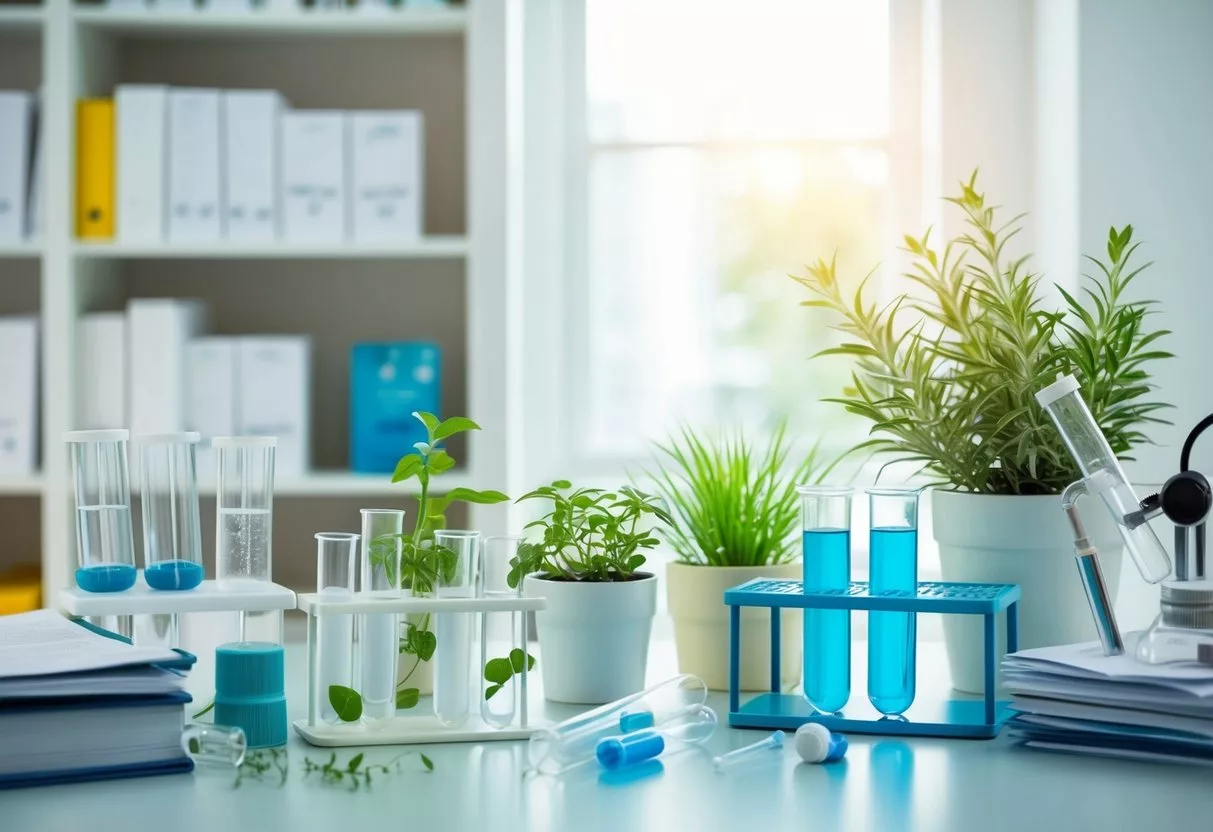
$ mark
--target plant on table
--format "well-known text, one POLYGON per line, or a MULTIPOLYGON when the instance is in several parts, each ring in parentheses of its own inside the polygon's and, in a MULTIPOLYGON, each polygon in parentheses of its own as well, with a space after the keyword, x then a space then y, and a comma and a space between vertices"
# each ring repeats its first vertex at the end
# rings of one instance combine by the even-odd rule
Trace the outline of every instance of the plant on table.
POLYGON ((1131 299, 1130 285, 1150 264, 1131 263, 1138 247, 1131 226, 1109 229, 1105 260, 1086 258, 1096 268, 1076 294, 1058 286, 1065 307, 1051 309, 1041 288, 1042 276, 1029 270, 1027 257, 1011 258, 1006 246, 1021 228, 1019 215, 1004 223, 977 187, 976 172, 949 201, 963 212, 967 229, 940 249, 931 244, 929 231, 920 238, 904 237, 913 265, 905 276, 921 291, 903 294, 880 306, 864 294, 872 272, 850 293, 840 284, 835 261, 817 260, 804 276, 793 276, 816 296, 801 305, 829 310, 837 317, 834 328, 845 336, 843 343, 818 353, 845 355, 855 360, 852 386, 833 401, 872 423, 871 438, 856 447, 918 465, 934 482, 959 491, 993 494, 1056 494, 1082 476, 1049 419, 1033 396, 1060 373, 1076 373, 1088 406, 1114 452, 1123 459, 1148 440, 1144 431, 1151 423, 1169 424, 1157 414, 1169 405, 1156 401, 1146 368, 1171 355, 1155 343, 1170 332, 1148 326, 1153 301, 1131 299))

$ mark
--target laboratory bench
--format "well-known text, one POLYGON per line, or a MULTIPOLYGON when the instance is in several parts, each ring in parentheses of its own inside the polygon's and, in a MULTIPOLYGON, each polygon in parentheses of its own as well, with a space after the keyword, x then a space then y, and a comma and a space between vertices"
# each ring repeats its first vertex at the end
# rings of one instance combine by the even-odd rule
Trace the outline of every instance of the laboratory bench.
MULTIPOLYGON (((284 783, 274 770, 257 779, 244 777, 237 788, 232 771, 199 769, 187 774, 0 792, 1 832, 79 832, 82 828, 121 832, 235 832, 239 830, 450 830, 618 832, 641 830, 834 830, 998 832, 1002 830, 1213 830, 1213 770, 1090 758, 1018 749, 1005 735, 995 740, 906 739, 849 734, 850 747, 844 762, 828 765, 802 764, 789 745, 763 762, 724 774, 715 773, 710 757, 762 738, 763 732, 725 727, 728 695, 717 693, 709 701, 723 722, 706 747, 684 750, 615 777, 588 765, 560 776, 528 776, 525 741, 365 748, 366 762, 387 762, 399 756, 400 771, 375 778, 370 790, 327 785, 303 773, 304 759, 327 760, 331 750, 308 746, 293 733, 285 754, 290 768, 284 783), (433 761, 434 771, 425 771, 417 755, 419 749, 433 761)), ((918 664, 921 695, 943 692, 947 685, 947 662, 940 644, 921 644, 918 664)), ((287 651, 290 719, 305 716, 305 649, 292 642, 287 651)), ((655 642, 647 677, 651 684, 675 674, 671 643, 655 642)), ((533 712, 542 719, 563 720, 580 709, 543 702, 534 689, 533 712)), ((863 695, 861 662, 857 662, 852 695, 863 695)), ((336 749, 343 762, 363 749, 336 749)))

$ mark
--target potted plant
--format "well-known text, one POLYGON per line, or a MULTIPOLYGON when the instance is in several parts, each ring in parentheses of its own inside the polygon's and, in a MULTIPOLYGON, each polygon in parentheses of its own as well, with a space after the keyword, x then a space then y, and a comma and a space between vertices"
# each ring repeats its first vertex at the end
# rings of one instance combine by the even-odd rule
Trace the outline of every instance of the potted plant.
POLYGON ((546 597, 547 608, 536 613, 545 695, 552 701, 581 704, 602 704, 643 689, 652 621, 656 608, 656 577, 640 570, 646 561, 645 553, 660 543, 651 528, 654 523, 670 523, 670 518, 658 499, 627 485, 614 492, 591 488, 573 489, 569 481, 559 480, 522 496, 518 502, 536 500, 551 503, 550 511, 526 527, 543 531, 540 539, 522 542, 512 563, 508 581, 513 588, 523 581, 525 595, 546 597))
MULTIPOLYGON (((1060 373, 1076 373, 1089 407, 1115 453, 1124 460, 1147 439, 1144 431, 1167 405, 1153 400, 1147 367, 1170 355, 1155 345, 1168 332, 1149 328, 1150 301, 1130 300, 1130 284, 1148 265, 1130 265, 1137 248, 1131 226, 1109 230, 1105 260, 1087 258, 1094 267, 1077 294, 1057 286, 1065 305, 1052 309, 1026 257, 1010 258, 1006 245, 1020 229, 1020 216, 1004 223, 978 190, 975 173, 950 202, 962 211, 967 229, 940 250, 925 236, 904 238, 913 266, 907 274, 915 289, 880 307, 865 298, 864 280, 853 291, 843 290, 833 262, 817 261, 799 281, 817 296, 804 304, 832 311, 845 342, 822 352, 854 358, 853 385, 836 402, 873 423, 870 438, 858 446, 899 461, 916 463, 933 483, 932 522, 945 580, 1007 582, 1021 585, 1020 647, 1030 647, 1094 639, 1088 607, 1072 563, 1072 534, 1064 520, 1057 494, 1082 475, 1034 395, 1060 373)), ((981 628, 959 616, 944 617, 954 687, 966 691, 981 691, 981 628)), ((1114 598, 1118 583, 1122 546, 1105 511, 1086 512, 1114 598)))
MULTIPOLYGON (((667 569, 667 603, 673 622, 680 671, 702 677, 711 689, 726 690, 729 682, 729 612, 722 599, 725 590, 754 578, 801 579, 798 483, 817 482, 830 470, 821 466, 816 446, 793 470, 786 470, 789 453, 785 424, 779 424, 767 446, 760 448, 740 433, 703 438, 687 427, 664 443, 655 443, 655 465, 646 473, 669 508, 673 521, 663 534, 678 557, 667 569)), ((770 615, 765 609, 742 609, 740 683, 743 690, 767 690, 770 683, 770 615)), ((799 683, 802 658, 801 611, 788 608, 781 613, 781 675, 785 688, 799 683)))

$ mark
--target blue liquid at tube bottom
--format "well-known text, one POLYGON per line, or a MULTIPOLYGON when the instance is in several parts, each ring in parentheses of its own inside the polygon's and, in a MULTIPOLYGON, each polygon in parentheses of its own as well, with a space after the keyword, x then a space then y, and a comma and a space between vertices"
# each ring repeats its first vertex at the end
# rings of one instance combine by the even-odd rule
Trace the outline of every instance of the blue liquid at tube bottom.
MULTIPOLYGON (((915 697, 916 617, 914 613, 869 612, 868 694, 870 702, 880 712, 887 715, 901 714, 911 705, 915 697)), ((870 531, 870 586, 873 593, 889 591, 915 592, 917 584, 917 531, 913 529, 876 529, 870 531)))
POLYGON ((169 560, 159 562, 146 567, 144 573, 146 583, 153 589, 170 591, 187 590, 195 588, 202 582, 204 575, 203 567, 199 564, 186 560, 169 560))
MULTIPOLYGON (((845 610, 817 610, 805 609, 804 614, 804 692, 807 700, 819 711, 832 714, 842 709, 850 696, 850 612, 845 610)), ((803 585, 805 590, 847 589, 850 579, 850 532, 844 529, 820 529, 803 532, 803 585)))
POLYGON ((136 582, 136 570, 133 565, 123 564, 105 564, 78 568, 76 572, 76 583, 81 590, 89 592, 110 592, 123 591, 131 588, 136 582))

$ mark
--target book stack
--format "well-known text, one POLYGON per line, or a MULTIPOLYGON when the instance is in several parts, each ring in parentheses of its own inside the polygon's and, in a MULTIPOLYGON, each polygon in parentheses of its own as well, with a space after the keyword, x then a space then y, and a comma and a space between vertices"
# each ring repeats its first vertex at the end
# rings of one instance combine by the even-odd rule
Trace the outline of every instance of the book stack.
POLYGON ((1213 766, 1213 666, 1190 662, 1156 665, 1143 664, 1134 659, 1135 637, 1126 635, 1126 655, 1105 657, 1098 642, 1027 650, 1007 656, 1003 663, 1004 683, 1012 695, 1012 737, 1028 748, 1119 758, 1213 766))
POLYGON ((161 647, 136 647, 109 632, 65 618, 51 609, 0 617, 0 788, 7 788, 185 772, 194 767, 180 745, 186 706, 192 699, 184 691, 185 673, 195 660, 191 655, 161 647))

